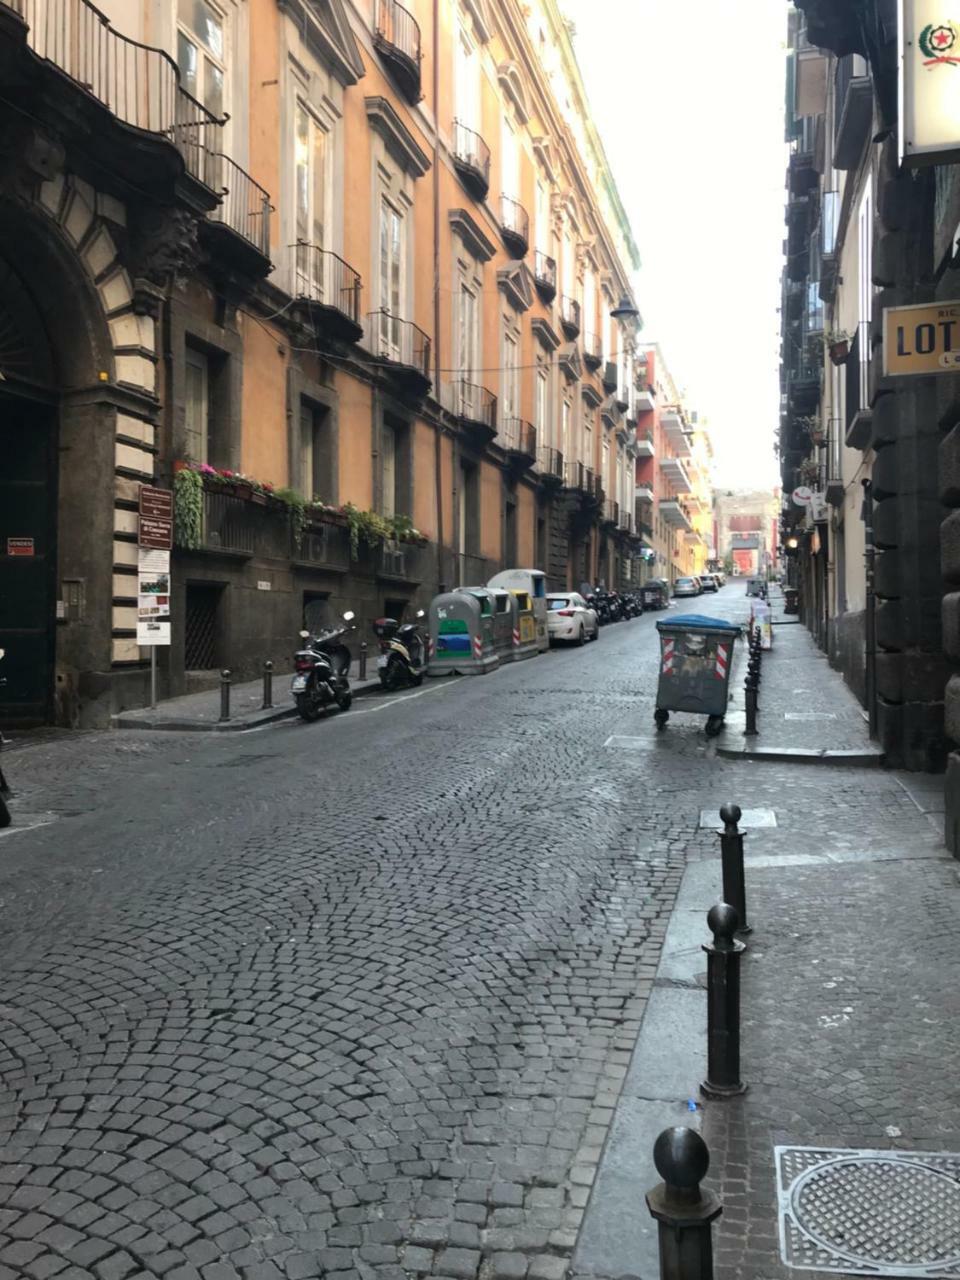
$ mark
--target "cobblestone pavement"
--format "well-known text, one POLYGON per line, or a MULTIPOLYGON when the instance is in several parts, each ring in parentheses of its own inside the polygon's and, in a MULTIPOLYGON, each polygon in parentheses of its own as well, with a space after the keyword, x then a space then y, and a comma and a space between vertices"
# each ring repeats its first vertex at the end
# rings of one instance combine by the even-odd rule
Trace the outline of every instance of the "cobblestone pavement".
POLYGON ((50 825, 6 835, 0 867, 4 1029, 0 1054, 0 1276, 246 1278, 450 1276, 556 1280, 564 1273, 647 995, 686 854, 702 842, 696 805, 675 805, 676 787, 695 783, 708 750, 697 720, 654 740, 652 718, 656 644, 651 617, 605 630, 598 644, 517 665, 481 680, 431 684, 411 697, 368 700, 316 726, 284 723, 238 739, 128 732, 16 745, 3 759, 17 792, 14 809, 53 819, 50 825), (641 752, 604 748, 610 734, 639 735, 641 752))
MULTIPOLYGON (((598 644, 519 664, 482 679, 430 684, 411 696, 369 699, 320 724, 281 723, 241 738, 137 732, 49 739, 4 753, 18 811, 48 816, 51 824, 1 837, 0 1276, 273 1280, 320 1276, 385 1280, 429 1274, 461 1280, 560 1280, 565 1275, 686 861, 715 855, 715 834, 698 828, 700 810, 730 799, 777 808, 779 850, 802 851, 844 813, 844 830, 872 823, 895 842, 919 813, 891 775, 719 761, 702 735, 702 721, 676 716, 663 736, 653 733, 654 617, 605 628, 598 644)), ((709 612, 743 613, 736 586, 709 603, 709 612)), ((726 1137, 716 1135, 719 1167, 726 1168, 726 1137)))

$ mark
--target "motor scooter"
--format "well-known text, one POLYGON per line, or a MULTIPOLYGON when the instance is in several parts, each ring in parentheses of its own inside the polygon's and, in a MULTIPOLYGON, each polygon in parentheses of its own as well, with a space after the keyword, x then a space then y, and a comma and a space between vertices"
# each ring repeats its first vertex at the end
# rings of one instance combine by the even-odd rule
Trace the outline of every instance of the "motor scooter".
POLYGON ((417 612, 417 622, 402 624, 395 619, 387 617, 376 619, 373 624, 374 631, 378 638, 380 651, 377 660, 378 673, 382 687, 389 691, 408 685, 417 687, 422 683, 427 663, 426 645, 419 629, 424 613, 422 609, 417 612))
POLYGON ((355 629, 351 624, 355 614, 350 610, 341 615, 345 625, 328 628, 312 636, 309 631, 303 630, 298 634, 307 643, 295 654, 294 663, 295 672, 291 686, 297 711, 301 718, 309 722, 317 720, 327 707, 334 704, 344 711, 351 707, 352 697, 348 677, 351 655, 341 638, 355 629))

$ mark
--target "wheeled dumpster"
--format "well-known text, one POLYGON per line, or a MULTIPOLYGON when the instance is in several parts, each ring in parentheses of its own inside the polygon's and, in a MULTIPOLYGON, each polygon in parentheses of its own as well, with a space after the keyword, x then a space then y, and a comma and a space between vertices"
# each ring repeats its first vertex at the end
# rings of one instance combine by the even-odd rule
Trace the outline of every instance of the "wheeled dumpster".
POLYGON ((546 652, 549 648, 549 639, 547 628, 546 576, 543 571, 534 569, 508 569, 495 574, 487 584, 490 588, 527 592, 532 602, 536 631, 537 647, 539 651, 546 652))
POLYGON ((654 579, 642 585, 640 589, 640 595, 644 611, 651 610, 658 610, 666 608, 669 603, 669 590, 662 580, 654 579))
POLYGON ((539 650, 533 600, 526 590, 511 590, 517 606, 517 618, 515 623, 513 657, 515 661, 536 656, 539 650))
POLYGON ((435 596, 429 607, 429 653, 427 674, 432 677, 450 674, 484 674, 500 665, 494 642, 492 594, 484 589, 460 590, 435 596))
POLYGON ((489 596, 493 618, 493 640, 495 651, 500 662, 505 663, 513 660, 514 634, 517 621, 517 605, 512 595, 507 589, 462 587, 456 589, 458 593, 470 593, 481 599, 489 596))
POLYGON ((762 576, 754 575, 746 578, 746 596, 763 597, 766 593, 766 581, 762 576))
POLYGON ((656 623, 662 645, 655 718, 659 730, 665 728, 671 711, 707 715, 706 736, 716 736, 722 729, 728 703, 730 678, 736 640, 741 633, 739 627, 726 621, 702 615, 682 615, 671 620, 656 623))

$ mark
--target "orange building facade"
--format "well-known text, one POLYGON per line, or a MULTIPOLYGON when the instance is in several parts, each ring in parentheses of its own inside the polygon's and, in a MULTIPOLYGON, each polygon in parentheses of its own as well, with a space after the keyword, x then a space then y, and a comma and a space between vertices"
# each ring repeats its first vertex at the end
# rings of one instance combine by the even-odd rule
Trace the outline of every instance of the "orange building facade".
POLYGON ((221 666, 251 677, 266 659, 286 666, 299 628, 353 607, 363 637, 374 617, 424 608, 437 589, 484 583, 503 566, 542 567, 555 590, 595 581, 619 587, 639 580, 642 544, 635 490, 642 387, 636 347, 641 322, 631 285, 638 255, 583 90, 566 26, 553 0, 521 5, 510 0, 325 0, 107 0, 104 22, 85 0, 47 0, 66 35, 39 19, 39 0, 0 0, 4 74, 36 101, 35 125, 19 139, 20 171, 0 182, 0 256, 26 298, 9 324, 44 329, 49 357, 20 380, 2 365, 4 390, 14 410, 43 394, 51 459, 43 476, 50 507, 36 619, 46 655, 20 689, 22 717, 92 725, 146 699, 146 651, 137 644, 136 503, 143 482, 174 489, 176 513, 171 590, 171 644, 160 652, 161 691, 172 694, 211 682, 221 666), (16 245, 28 243, 50 284, 18 276, 16 245), (52 298, 66 292, 77 301, 77 324, 58 323, 52 298), (66 469, 65 441, 80 471, 66 469))

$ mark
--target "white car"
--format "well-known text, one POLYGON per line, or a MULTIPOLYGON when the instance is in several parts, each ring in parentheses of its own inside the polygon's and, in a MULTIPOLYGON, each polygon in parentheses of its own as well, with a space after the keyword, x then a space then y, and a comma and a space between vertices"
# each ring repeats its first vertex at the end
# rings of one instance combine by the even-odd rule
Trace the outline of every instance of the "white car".
POLYGON ((675 579, 673 594, 675 598, 696 596, 700 594, 702 589, 699 580, 695 577, 686 576, 675 579))
POLYGON ((599 623, 596 613, 578 592, 547 594, 547 623, 549 640, 574 642, 581 645, 588 639, 597 640, 599 633, 599 623))

